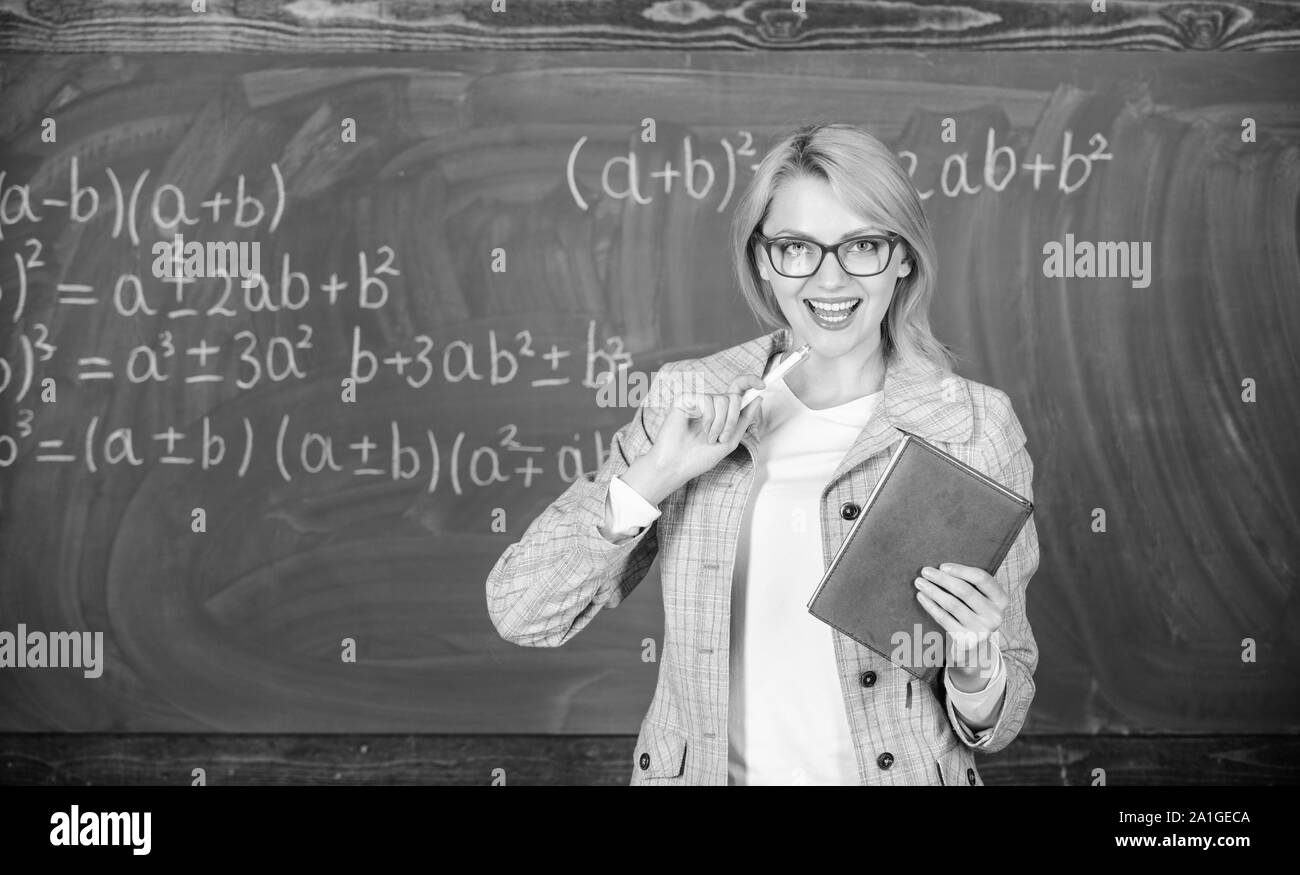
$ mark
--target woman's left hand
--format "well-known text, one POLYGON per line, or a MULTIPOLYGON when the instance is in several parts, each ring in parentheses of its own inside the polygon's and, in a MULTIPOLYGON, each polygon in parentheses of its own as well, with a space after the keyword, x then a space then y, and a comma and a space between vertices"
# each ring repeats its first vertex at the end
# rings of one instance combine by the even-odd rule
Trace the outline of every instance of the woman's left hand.
POLYGON ((1009 599, 1002 585, 991 575, 979 568, 953 563, 945 563, 937 567, 926 566, 915 582, 920 604, 947 633, 947 671, 954 684, 960 689, 973 692, 983 689, 992 675, 994 665, 991 637, 1001 624, 1009 599))

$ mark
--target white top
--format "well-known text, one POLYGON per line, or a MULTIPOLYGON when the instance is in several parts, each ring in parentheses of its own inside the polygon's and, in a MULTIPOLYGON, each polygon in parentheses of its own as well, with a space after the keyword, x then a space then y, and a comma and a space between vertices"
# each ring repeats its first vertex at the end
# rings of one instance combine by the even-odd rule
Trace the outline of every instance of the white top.
MULTIPOLYGON (((846 452, 865 426, 884 393, 878 392, 829 409, 813 410, 803 404, 781 378, 764 396, 763 429, 757 449, 753 482, 739 534, 732 588, 729 705, 729 785, 779 784, 854 785, 859 783, 852 736, 837 672, 833 645, 835 630, 808 612, 806 603, 825 570, 820 523, 821 493, 846 452)), ((612 479, 607 500, 605 536, 617 541, 658 519, 659 511, 619 478, 612 479)), ((945 673, 945 682, 952 705, 971 722, 985 722, 995 713, 1005 685, 1005 668, 998 654, 995 673, 983 691, 968 694, 953 686, 945 673)))

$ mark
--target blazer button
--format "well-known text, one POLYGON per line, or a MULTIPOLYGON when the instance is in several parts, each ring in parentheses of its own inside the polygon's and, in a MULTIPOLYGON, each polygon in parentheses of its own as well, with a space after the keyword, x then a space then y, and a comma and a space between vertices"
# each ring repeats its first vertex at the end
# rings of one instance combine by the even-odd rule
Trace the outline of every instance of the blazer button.
POLYGON ((878 766, 882 769, 889 769, 892 765, 894 761, 894 756, 890 752, 885 752, 879 756, 877 760, 878 766))
POLYGON ((974 770, 968 767, 967 773, 968 783, 973 786, 976 785, 976 776, 974 770))
POLYGON ((647 770, 650 765, 650 758, 648 753, 642 753, 639 760, 639 765, 642 770, 647 770))
POLYGON ((845 502, 840 509, 840 514, 843 520, 854 520, 859 516, 860 508, 855 502, 845 502))
POLYGON ((863 673, 860 677, 860 682, 863 687, 869 687, 873 686, 877 678, 876 672, 868 670, 863 673))

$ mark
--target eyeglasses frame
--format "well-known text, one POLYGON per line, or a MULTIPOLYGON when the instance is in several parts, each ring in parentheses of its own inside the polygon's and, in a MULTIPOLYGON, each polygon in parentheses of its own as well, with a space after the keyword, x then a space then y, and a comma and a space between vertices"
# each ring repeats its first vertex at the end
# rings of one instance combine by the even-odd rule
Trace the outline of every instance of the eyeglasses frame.
POLYGON ((755 229, 751 236, 761 241, 773 270, 783 277, 805 279, 818 273, 828 252, 834 252, 837 261, 846 274, 857 277, 869 277, 878 275, 884 272, 892 262, 893 254, 897 244, 903 240, 902 235, 895 233, 859 235, 830 246, 814 239, 790 235, 770 238, 755 229), (815 244, 822 252, 815 267, 809 274, 793 276, 785 273, 775 266, 770 244, 784 240, 796 240, 800 242, 815 244), (889 253, 881 269, 871 274, 859 274, 849 270, 845 265, 840 253, 842 247, 863 239, 886 240, 889 246, 889 253))

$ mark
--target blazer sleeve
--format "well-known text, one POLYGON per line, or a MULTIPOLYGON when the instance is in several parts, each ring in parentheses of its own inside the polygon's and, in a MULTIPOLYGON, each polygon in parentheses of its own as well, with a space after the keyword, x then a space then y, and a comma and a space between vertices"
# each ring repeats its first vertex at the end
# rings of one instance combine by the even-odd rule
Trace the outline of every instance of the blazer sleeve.
POLYGON ((522 646, 559 647, 575 636, 605 607, 615 608, 643 579, 658 551, 658 524, 653 522, 634 535, 614 543, 598 531, 605 520, 606 500, 612 478, 625 473, 632 462, 653 446, 651 414, 665 412, 670 399, 664 397, 662 376, 673 366, 668 364, 655 377, 647 395, 631 420, 612 436, 607 457, 595 473, 580 476, 530 524, 519 541, 509 546, 493 567, 486 582, 487 609, 492 622, 502 638, 522 646))
MULTIPOLYGON (((1034 674, 1038 660, 1038 649, 1026 614, 1026 593, 1029 582, 1039 566, 1039 545, 1034 518, 1031 514, 994 576, 1010 597, 1000 629, 994 633, 1006 671, 1006 684, 999 717, 994 725, 974 734, 961 723, 950 698, 945 702, 948 715, 958 737, 967 746, 986 753, 1001 751, 1015 738, 1022 726, 1035 694, 1034 674)), ((1026 436, 1006 394, 995 390, 989 403, 987 426, 991 431, 989 469, 993 478, 1033 502, 1033 462, 1026 446, 1026 436)))

